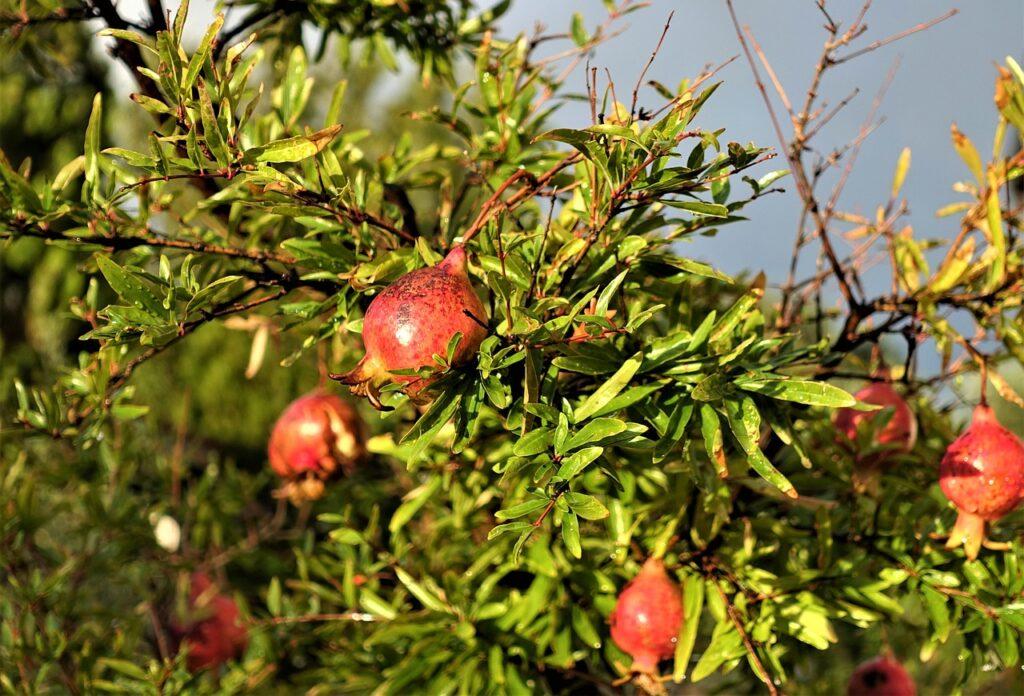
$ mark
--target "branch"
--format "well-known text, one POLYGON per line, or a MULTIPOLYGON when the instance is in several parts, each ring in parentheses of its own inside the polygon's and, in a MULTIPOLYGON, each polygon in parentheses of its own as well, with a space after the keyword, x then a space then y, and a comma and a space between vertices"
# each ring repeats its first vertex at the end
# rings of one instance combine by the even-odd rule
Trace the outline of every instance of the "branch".
POLYGON ((771 696, 778 696, 778 690, 756 651, 757 646, 746 631, 738 611, 721 587, 717 577, 712 583, 726 607, 727 612, 743 642, 757 677, 765 684, 771 696))
POLYGON ((158 236, 148 228, 146 235, 130 236, 77 235, 67 235, 40 227, 17 227, 17 234, 0 234, 0 239, 10 239, 20 236, 36 238, 52 241, 68 241, 85 245, 97 245, 113 250, 125 250, 145 246, 183 250, 203 254, 250 260, 264 264, 270 262, 292 265, 297 263, 296 259, 286 255, 257 249, 246 249, 187 240, 173 239, 158 236))

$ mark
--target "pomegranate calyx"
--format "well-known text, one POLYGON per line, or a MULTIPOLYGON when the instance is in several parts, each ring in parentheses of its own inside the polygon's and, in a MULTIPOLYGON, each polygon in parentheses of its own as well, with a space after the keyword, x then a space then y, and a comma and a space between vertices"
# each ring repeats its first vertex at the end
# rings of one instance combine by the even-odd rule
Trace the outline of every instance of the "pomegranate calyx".
POLYGON ((981 516, 960 510, 955 525, 951 531, 945 547, 949 549, 955 549, 962 545, 969 560, 973 560, 977 558, 981 547, 985 541, 985 531, 986 521, 981 516))

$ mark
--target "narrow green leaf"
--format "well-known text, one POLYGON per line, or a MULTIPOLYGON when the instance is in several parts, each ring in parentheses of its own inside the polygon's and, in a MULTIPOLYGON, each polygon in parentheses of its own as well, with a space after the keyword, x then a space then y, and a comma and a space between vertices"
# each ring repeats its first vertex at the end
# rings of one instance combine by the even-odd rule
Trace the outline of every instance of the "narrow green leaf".
POLYGON ((677 683, 681 682, 685 677, 696 639, 704 600, 705 583, 700 576, 690 575, 683 581, 682 590, 684 617, 674 656, 673 680, 677 683))
POLYGON ((582 551, 580 539, 578 518, 576 514, 571 511, 565 511, 561 518, 561 532, 563 541, 567 549, 571 555, 578 559, 582 558, 582 551))
POLYGON ((403 502, 395 511, 389 523, 388 528, 391 534, 395 534, 404 527, 441 487, 442 481, 442 476, 433 476, 431 480, 407 493, 403 498, 403 502))
POLYGON ((434 611, 446 613, 451 613, 450 607, 439 597, 428 589, 401 567, 395 566, 394 570, 398 579, 420 602, 425 607, 434 611))
POLYGON ((821 406, 833 408, 840 408, 853 406, 856 402, 855 398, 840 388, 827 383, 796 379, 787 380, 761 380, 738 382, 737 386, 744 390, 761 394, 776 399, 794 402, 812 406, 821 406))
POLYGON ((557 472, 556 476, 563 479, 568 480, 572 478, 582 471, 603 453, 603 447, 596 446, 585 448, 577 451, 563 459, 560 467, 557 472))
POLYGON ((594 415, 626 387, 639 368, 642 361, 643 352, 639 352, 626 360, 613 376, 604 383, 579 406, 575 409, 574 416, 575 422, 579 423, 594 415))

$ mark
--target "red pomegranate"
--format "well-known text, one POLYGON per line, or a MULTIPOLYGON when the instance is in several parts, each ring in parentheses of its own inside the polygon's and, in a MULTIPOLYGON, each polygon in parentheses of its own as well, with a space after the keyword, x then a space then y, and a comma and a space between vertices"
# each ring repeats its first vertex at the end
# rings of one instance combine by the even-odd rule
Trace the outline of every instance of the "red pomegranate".
POLYGON ((900 663, 891 657, 881 656, 857 666, 850 679, 847 688, 847 696, 916 696, 916 689, 915 684, 906 670, 900 663))
POLYGON ((611 626, 611 635, 618 647, 633 657, 632 671, 646 673, 656 673, 658 662, 673 655, 683 621, 681 596, 678 586, 670 580, 660 559, 651 558, 647 560, 638 574, 620 593, 615 607, 609 618, 611 626))
POLYGON ((914 447, 917 434, 917 423, 913 413, 905 400, 888 382, 874 382, 854 394, 859 401, 883 407, 882 411, 859 411, 852 408, 844 408, 837 411, 834 420, 835 428, 848 443, 856 442, 858 430, 865 423, 871 423, 891 410, 891 415, 875 436, 875 444, 884 449, 863 455, 857 455, 853 478, 856 490, 877 493, 882 468, 891 461, 891 455, 897 452, 908 452, 914 447))
POLYGON ((999 424, 992 409, 986 405, 979 405, 974 411, 971 424, 966 431, 949 446, 941 462, 939 477, 940 486, 947 497, 957 507, 959 514, 946 548, 955 548, 963 544, 968 558, 975 559, 985 539, 985 525, 987 521, 995 521, 1009 513, 1024 500, 1024 444, 1013 434, 999 424))
POLYGON ((467 275, 465 249, 456 245, 438 265, 413 271, 402 276, 374 298, 365 314, 362 335, 366 354, 354 369, 344 374, 331 374, 332 378, 352 387, 352 392, 369 397, 375 407, 381 408, 378 387, 389 381, 405 384, 407 393, 414 397, 430 383, 414 375, 394 375, 393 371, 436 367, 433 355, 445 356, 449 341, 458 331, 463 335, 452 360, 457 365, 472 359, 486 335, 486 312, 467 275))
POLYGON ((219 593, 216 587, 205 573, 197 572, 191 576, 188 615, 183 623, 172 624, 172 630, 180 642, 180 646, 188 649, 186 664, 191 673, 207 669, 214 669, 231 660, 239 658, 248 646, 247 630, 242 622, 237 604, 229 596, 219 593))
POLYGON ((268 445, 268 454, 271 467, 284 481, 277 493, 298 502, 319 498, 323 491, 323 482, 337 473, 339 469, 349 475, 365 456, 363 425, 354 408, 339 397, 317 391, 298 398, 289 405, 275 423, 268 445))

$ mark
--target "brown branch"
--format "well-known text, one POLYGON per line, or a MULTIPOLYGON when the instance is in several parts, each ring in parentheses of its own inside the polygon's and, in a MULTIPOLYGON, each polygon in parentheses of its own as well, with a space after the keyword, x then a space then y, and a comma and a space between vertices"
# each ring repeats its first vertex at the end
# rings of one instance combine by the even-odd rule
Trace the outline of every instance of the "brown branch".
MULTIPOLYGON (((849 306, 854 307, 857 303, 848 276, 840 263, 828 233, 826 217, 818 204, 800 157, 801 150, 788 144, 773 105, 758 69, 748 42, 745 37, 731 0, 726 0, 727 7, 737 35, 759 91, 768 110, 771 121, 781 146, 785 153, 801 196, 815 220, 817 231, 823 250, 841 291, 849 306)), ((801 114, 805 117, 809 109, 808 105, 801 114)))
POLYGON ((892 35, 883 39, 877 40, 861 49, 852 52, 844 56, 830 59, 831 65, 839 65, 857 57, 875 50, 888 44, 930 28, 958 14, 958 10, 954 8, 942 15, 931 20, 921 23, 901 32, 892 35))
POLYGON ((675 12, 671 11, 669 14, 659 39, 647 62, 641 72, 633 89, 630 113, 630 118, 633 119, 636 114, 636 107, 638 99, 638 93, 644 78, 655 60, 662 47, 664 41, 668 32, 675 12))
POLYGON ((24 236, 53 241, 69 241, 77 243, 102 246, 111 250, 125 250, 145 246, 183 250, 203 254, 250 260, 261 263, 273 262, 289 265, 296 265, 296 259, 287 255, 256 249, 246 249, 213 244, 197 241, 174 239, 159 236, 147 227, 147 234, 134 236, 68 235, 34 226, 17 228, 17 234, 0 234, 0 239, 24 236))
POLYGON ((261 625, 270 626, 287 624, 344 621, 355 622, 375 622, 384 621, 385 619, 372 614, 359 612, 347 612, 343 613, 328 613, 286 617, 273 617, 254 622, 253 625, 261 625))
POLYGON ((738 611, 722 588, 717 577, 712 583, 726 607, 727 613, 739 634, 752 663, 756 675, 766 686, 771 696, 778 696, 778 690, 756 651, 757 646, 746 631, 738 611))

